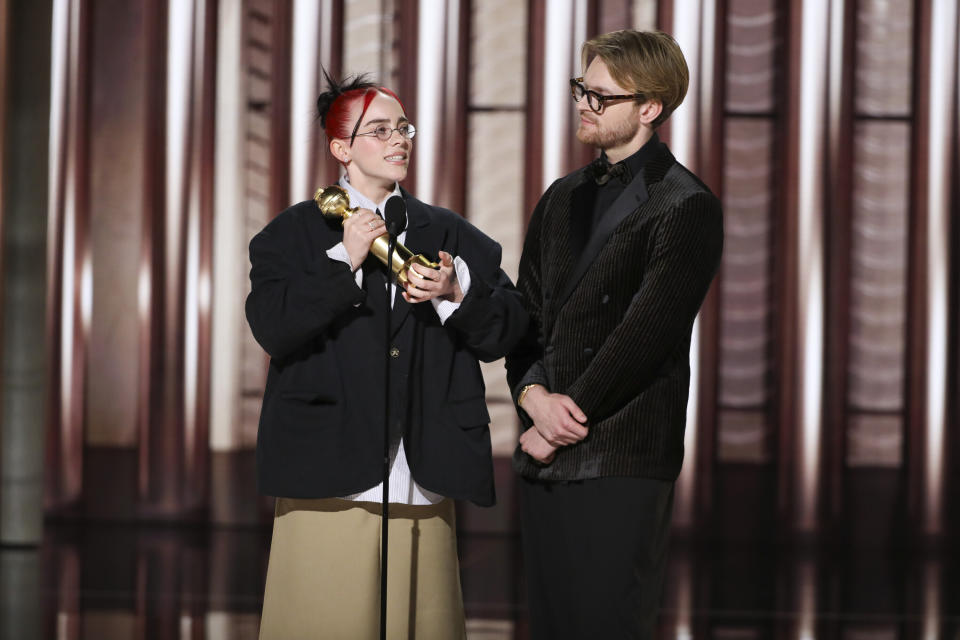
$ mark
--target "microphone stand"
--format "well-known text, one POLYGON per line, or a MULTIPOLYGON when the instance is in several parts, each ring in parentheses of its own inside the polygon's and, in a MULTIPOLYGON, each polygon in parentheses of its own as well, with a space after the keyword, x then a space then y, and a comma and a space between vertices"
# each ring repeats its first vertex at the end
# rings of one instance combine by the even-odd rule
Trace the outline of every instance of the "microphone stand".
MULTIPOLYGON (((390 409, 391 397, 390 377, 391 357, 390 352, 393 293, 392 272, 389 266, 386 271, 387 277, 387 284, 386 288, 387 304, 385 327, 385 397, 383 453, 382 514, 381 553, 380 598, 380 640, 386 640, 388 554, 390 449, 390 409)), ((387 265, 391 265, 397 241, 395 230, 388 227, 388 240, 387 265)))

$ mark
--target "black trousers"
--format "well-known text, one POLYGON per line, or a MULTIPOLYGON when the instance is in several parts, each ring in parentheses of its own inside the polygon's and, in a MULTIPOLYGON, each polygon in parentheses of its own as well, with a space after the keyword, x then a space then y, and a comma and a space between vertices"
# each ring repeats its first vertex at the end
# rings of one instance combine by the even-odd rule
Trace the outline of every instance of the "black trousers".
POLYGON ((652 479, 614 477, 559 483, 544 483, 521 479, 521 523, 532 640, 653 639, 663 582, 673 497, 673 482, 652 479))

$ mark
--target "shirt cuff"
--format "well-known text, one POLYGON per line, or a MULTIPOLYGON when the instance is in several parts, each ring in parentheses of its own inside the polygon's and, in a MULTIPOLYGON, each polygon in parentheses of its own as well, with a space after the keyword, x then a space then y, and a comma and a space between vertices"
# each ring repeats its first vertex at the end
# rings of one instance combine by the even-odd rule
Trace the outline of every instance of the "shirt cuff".
POLYGON ((356 269, 355 271, 350 259, 349 254, 346 249, 344 244, 341 242, 327 250, 326 249, 326 254, 330 259, 342 262, 348 265, 353 272, 354 270, 355 281, 358 287, 362 287, 363 273, 361 269, 356 269))
MULTIPOLYGON (((431 302, 442 324, 460 307, 460 303, 442 299, 432 298, 431 302)), ((459 285, 463 295, 466 296, 470 286, 470 273, 466 262, 459 257, 454 257, 454 265, 459 285)))

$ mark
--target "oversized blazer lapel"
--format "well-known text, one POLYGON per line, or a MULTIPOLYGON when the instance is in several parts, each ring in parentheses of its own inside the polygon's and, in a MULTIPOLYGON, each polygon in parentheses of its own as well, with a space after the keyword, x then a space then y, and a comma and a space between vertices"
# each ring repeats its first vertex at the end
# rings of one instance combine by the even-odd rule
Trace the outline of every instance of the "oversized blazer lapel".
MULTIPOLYGON (((445 248, 447 229, 436 220, 426 206, 407 192, 401 189, 407 208, 407 233, 403 244, 414 254, 423 254, 432 260, 436 260, 438 251, 445 248)), ((410 312, 412 305, 404 300, 398 289, 393 308, 391 325, 394 336, 400 328, 410 312)))
MULTIPOLYGON (((647 201, 648 195, 643 172, 635 177, 603 216, 581 252, 570 274, 566 277, 560 294, 557 300, 557 304, 561 305, 566 301, 605 245, 610 236, 619 224, 629 215, 635 211, 647 201)), ((575 211, 570 213, 575 216, 575 211)))

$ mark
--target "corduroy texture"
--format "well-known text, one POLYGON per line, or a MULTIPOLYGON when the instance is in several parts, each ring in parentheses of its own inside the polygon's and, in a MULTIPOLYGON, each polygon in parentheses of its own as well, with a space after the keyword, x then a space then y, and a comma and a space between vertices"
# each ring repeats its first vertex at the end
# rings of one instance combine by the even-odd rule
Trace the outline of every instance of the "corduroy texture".
MULTIPOLYGON (((723 235, 721 206, 719 200, 662 145, 627 190, 637 199, 600 248, 571 292, 567 294, 580 257, 574 237, 593 203, 582 197, 588 175, 582 168, 555 182, 541 199, 531 219, 521 261, 517 285, 531 315, 530 333, 507 359, 508 380, 516 398, 523 386, 538 381, 551 391, 569 395, 588 416, 589 435, 579 443, 561 448, 550 465, 541 465, 517 448, 513 466, 524 477, 555 481, 614 476, 649 477, 675 481, 682 464, 686 406, 690 380, 689 353, 693 321, 720 263, 723 235)), ((531 422, 522 410, 518 410, 526 428, 531 422)))

